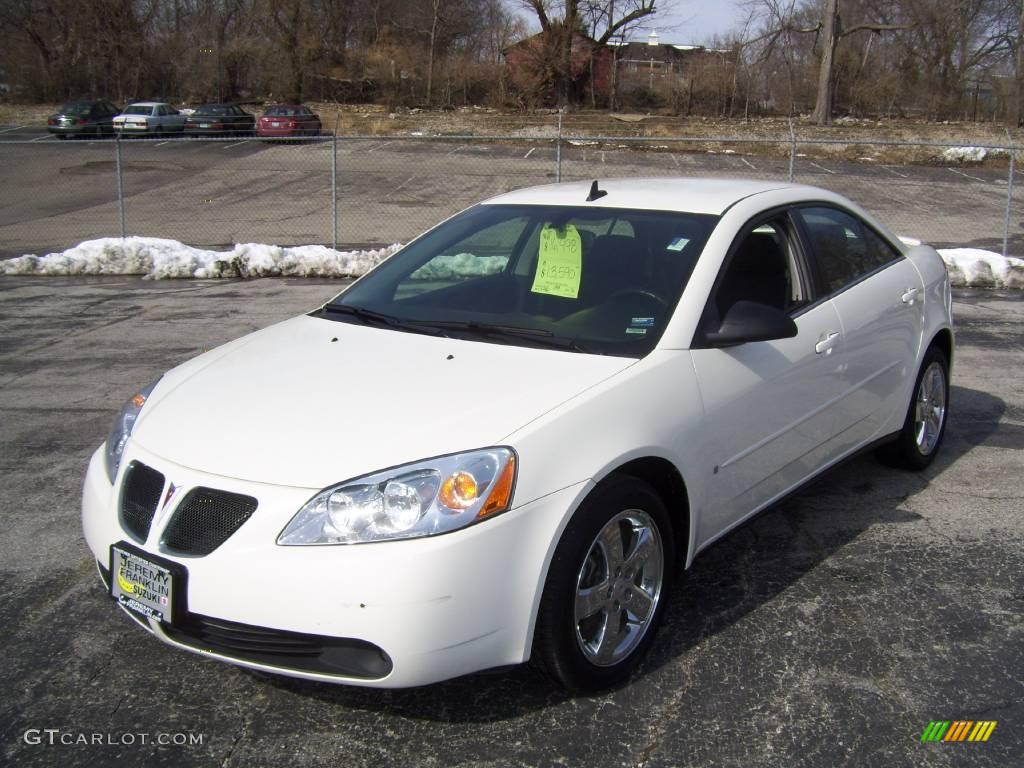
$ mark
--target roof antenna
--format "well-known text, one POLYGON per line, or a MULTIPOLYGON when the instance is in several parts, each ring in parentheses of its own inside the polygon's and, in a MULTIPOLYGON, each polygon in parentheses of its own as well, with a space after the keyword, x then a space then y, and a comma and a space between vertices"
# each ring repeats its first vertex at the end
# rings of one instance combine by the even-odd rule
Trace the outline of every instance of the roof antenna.
POLYGON ((607 191, 599 189, 597 180, 594 180, 591 187, 588 197, 586 199, 587 202, 591 202, 607 195, 607 191))

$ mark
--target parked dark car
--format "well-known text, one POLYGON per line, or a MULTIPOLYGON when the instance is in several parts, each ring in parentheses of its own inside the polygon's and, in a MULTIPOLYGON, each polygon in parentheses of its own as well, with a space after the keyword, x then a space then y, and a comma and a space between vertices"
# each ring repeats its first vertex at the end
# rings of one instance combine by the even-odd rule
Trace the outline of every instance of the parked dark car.
POLYGON ((257 121, 257 136, 264 138, 288 138, 320 135, 322 127, 320 117, 306 106, 299 104, 277 104, 267 107, 263 116, 257 121))
POLYGON ((246 112, 236 105, 226 104, 206 104, 197 108, 194 113, 186 117, 184 133, 191 136, 214 136, 251 135, 255 132, 255 116, 246 112))
POLYGON ((60 139, 65 139, 69 136, 92 135, 113 135, 113 118, 121 112, 120 108, 108 101, 96 100, 78 100, 65 103, 58 112, 47 119, 47 131, 60 139))

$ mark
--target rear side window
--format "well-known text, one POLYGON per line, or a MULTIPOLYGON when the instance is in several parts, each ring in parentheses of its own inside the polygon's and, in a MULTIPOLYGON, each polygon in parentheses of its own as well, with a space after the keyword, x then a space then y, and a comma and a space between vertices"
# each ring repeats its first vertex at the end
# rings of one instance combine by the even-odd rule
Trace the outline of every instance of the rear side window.
POLYGON ((801 209, 796 212, 802 222, 813 251, 821 279, 828 293, 834 293, 875 271, 901 258, 900 254, 863 222, 851 214, 833 208, 814 207, 801 209))

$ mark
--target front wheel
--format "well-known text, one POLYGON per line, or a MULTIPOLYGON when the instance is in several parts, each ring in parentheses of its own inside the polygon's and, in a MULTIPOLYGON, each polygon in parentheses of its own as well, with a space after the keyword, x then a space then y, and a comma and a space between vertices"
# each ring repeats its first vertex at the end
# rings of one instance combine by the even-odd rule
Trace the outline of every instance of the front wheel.
POLYGON ((647 483, 629 476, 611 476, 594 490, 567 526, 553 558, 543 594, 534 637, 533 658, 556 681, 571 691, 591 691, 614 685, 628 678, 648 651, 664 611, 674 563, 674 538, 665 504, 647 483))
POLYGON ((880 449, 878 455, 883 463, 914 470, 922 470, 931 464, 938 452, 944 437, 949 407, 949 363, 943 351, 934 345, 927 351, 916 378, 913 398, 908 409, 903 426, 896 440, 880 449))

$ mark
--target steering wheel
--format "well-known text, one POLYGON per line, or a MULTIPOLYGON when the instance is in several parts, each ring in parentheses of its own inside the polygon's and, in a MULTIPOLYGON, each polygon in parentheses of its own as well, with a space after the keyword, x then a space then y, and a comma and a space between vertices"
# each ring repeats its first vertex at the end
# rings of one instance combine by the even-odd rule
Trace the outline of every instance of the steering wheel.
POLYGON ((654 301, 663 310, 668 308, 668 302, 660 296, 648 290, 640 288, 625 288, 614 292, 607 298, 606 303, 612 303, 620 300, 625 297, 634 296, 640 297, 654 301))

